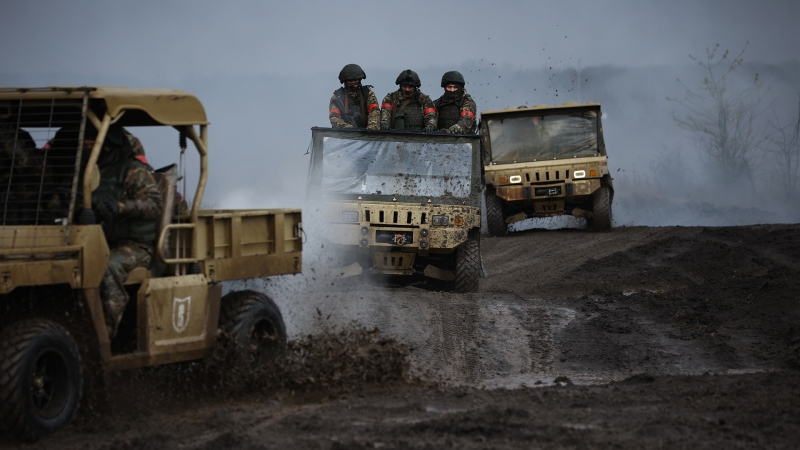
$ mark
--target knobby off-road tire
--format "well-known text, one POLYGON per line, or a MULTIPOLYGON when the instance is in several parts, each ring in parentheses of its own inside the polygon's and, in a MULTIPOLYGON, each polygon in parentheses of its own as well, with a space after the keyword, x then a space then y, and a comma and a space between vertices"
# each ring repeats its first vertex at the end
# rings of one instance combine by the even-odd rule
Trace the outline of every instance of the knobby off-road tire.
POLYGON ((66 329, 59 325, 45 320, 28 320, 11 325, 0 334, 0 427, 14 438, 27 441, 34 441, 43 436, 58 430, 69 424, 77 412, 82 395, 83 375, 80 356, 76 343, 66 329))
POLYGON ((455 262, 455 278, 453 282, 453 290, 457 293, 464 293, 477 292, 481 273, 480 262, 480 234, 478 230, 474 230, 469 233, 467 241, 456 249, 455 262))
POLYGON ((596 231, 606 231, 612 229, 612 214, 610 188, 603 186, 593 193, 593 217, 589 222, 590 228, 596 231))
POLYGON ((490 236, 502 236, 507 234, 508 226, 505 221, 505 217, 504 213, 502 200, 497 195, 488 193, 485 196, 487 225, 488 231, 490 236))
POLYGON ((261 293, 249 290, 230 292, 221 299, 221 327, 223 332, 231 336, 239 346, 245 350, 252 358, 254 363, 258 363, 263 360, 276 357, 285 353, 287 346, 287 337, 285 324, 278 306, 268 297, 261 293))

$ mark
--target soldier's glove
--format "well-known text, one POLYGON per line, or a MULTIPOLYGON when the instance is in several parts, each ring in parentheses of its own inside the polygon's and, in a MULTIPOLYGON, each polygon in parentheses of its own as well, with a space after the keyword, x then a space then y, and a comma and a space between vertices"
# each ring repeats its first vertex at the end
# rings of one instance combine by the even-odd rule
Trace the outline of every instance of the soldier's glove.
POLYGON ((346 124, 342 125, 342 128, 354 128, 354 126, 348 123, 344 123, 346 124))
POLYGON ((108 201, 98 202, 94 207, 95 212, 99 218, 107 220, 113 218, 119 214, 119 205, 115 202, 108 201))
POLYGON ((462 131, 461 127, 457 124, 450 126, 448 130, 449 133, 458 134, 462 133, 462 131))
POLYGON ((381 130, 389 130, 390 128, 389 124, 381 124, 380 129, 381 130))
POLYGON ((425 127, 424 130, 426 132, 433 132, 437 131, 435 127, 429 126, 427 127, 425 127))

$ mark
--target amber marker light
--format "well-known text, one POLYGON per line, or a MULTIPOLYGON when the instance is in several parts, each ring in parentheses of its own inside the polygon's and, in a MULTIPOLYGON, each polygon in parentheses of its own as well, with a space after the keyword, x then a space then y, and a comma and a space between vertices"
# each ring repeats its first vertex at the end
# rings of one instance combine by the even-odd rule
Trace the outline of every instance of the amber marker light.
POLYGON ((499 182, 500 184, 504 184, 508 182, 508 178, 504 176, 500 176, 502 177, 499 177, 499 182))
POLYGON ((464 218, 462 217, 456 217, 454 221, 455 226, 460 227, 464 225, 464 218))
POLYGON ((597 175, 597 171, 595 170, 590 170, 588 175, 593 177, 597 175))

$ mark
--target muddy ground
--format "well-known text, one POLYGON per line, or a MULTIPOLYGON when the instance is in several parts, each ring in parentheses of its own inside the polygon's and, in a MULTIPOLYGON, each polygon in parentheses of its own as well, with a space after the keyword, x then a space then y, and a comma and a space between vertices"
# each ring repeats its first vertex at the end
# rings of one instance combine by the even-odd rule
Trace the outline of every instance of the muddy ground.
MULTIPOLYGON (((482 250, 487 273, 477 294, 460 295, 444 292, 438 283, 389 279, 378 285, 360 279, 332 280, 309 260, 304 276, 248 285, 271 293, 283 310, 292 342, 285 360, 254 370, 223 344, 209 361, 107 375, 105 397, 89 401, 72 427, 24 448, 105 449, 206 448, 284 449, 449 448, 797 448, 800 437, 800 224, 738 227, 621 227, 604 234, 579 230, 527 231, 500 238, 483 237, 482 250)), ((17 445, 0 438, 0 447, 17 445)))

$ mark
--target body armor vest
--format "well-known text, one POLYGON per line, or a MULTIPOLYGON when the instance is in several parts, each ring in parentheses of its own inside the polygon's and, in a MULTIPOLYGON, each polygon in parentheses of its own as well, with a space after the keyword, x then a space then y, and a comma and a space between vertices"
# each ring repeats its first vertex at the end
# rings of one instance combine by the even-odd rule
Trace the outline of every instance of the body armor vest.
POLYGON ((461 107, 463 103, 463 95, 461 98, 454 101, 442 101, 436 106, 438 113, 438 128, 440 129, 449 127, 458 123, 460 116, 461 107))
MULTIPOLYGON (((125 152, 125 156, 118 161, 100 168, 100 183, 97 189, 93 192, 92 199, 97 203, 106 201, 115 202, 120 202, 124 200, 124 180, 129 169, 137 165, 147 167, 135 159, 133 154, 125 152)), ((124 240, 131 240, 141 243, 149 244, 156 240, 156 220, 148 220, 127 218, 118 216, 102 224, 107 241, 111 244, 124 240)))
POLYGON ((412 99, 400 112, 400 108, 405 104, 408 99, 404 99, 399 91, 394 99, 393 111, 394 117, 394 128, 398 130, 423 130, 424 126, 424 121, 423 106, 419 100, 419 90, 410 98, 412 99))
POLYGON ((341 113, 342 120, 358 128, 366 128, 367 124, 366 102, 369 97, 369 86, 361 86, 360 98, 356 101, 349 97, 347 87, 342 87, 335 91, 337 106, 341 113))

